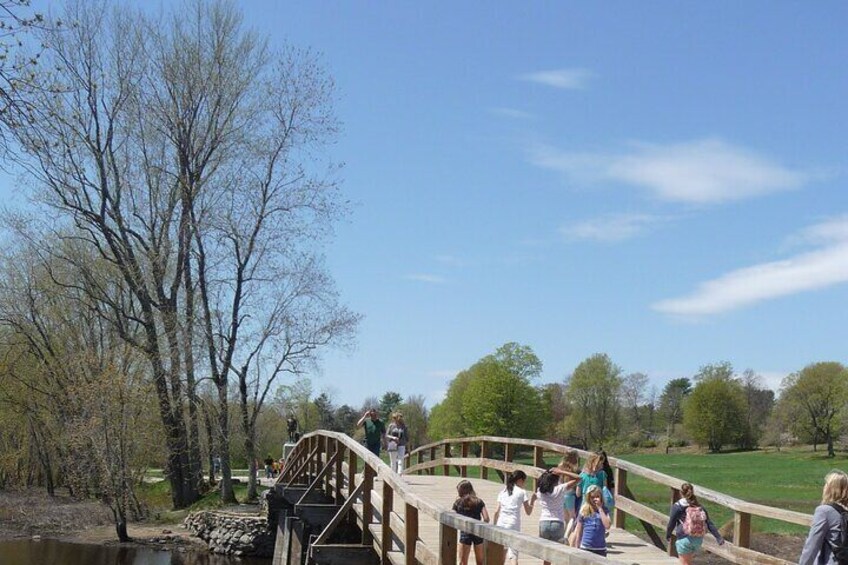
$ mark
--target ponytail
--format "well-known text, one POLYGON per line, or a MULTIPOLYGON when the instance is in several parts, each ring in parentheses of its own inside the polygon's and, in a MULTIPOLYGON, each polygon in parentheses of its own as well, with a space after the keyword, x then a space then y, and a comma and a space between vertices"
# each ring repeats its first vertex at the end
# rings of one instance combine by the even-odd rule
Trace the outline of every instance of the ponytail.
POLYGON ((517 470, 507 476, 506 483, 506 490, 509 496, 513 495, 513 490, 515 483, 519 480, 526 480, 526 473, 520 470, 517 470))

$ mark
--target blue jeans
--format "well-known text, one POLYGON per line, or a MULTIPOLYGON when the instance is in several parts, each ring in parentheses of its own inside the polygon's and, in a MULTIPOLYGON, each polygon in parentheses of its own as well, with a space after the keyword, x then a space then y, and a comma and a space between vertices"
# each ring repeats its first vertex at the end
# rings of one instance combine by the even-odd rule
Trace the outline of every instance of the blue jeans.
POLYGON ((375 455, 379 457, 380 454, 381 444, 379 443, 375 444, 367 444, 367 446, 368 450, 372 452, 375 455))
POLYGON ((557 542, 559 542, 563 540, 565 533, 565 525, 562 521, 556 520, 545 520, 539 522, 539 534, 541 538, 557 542))

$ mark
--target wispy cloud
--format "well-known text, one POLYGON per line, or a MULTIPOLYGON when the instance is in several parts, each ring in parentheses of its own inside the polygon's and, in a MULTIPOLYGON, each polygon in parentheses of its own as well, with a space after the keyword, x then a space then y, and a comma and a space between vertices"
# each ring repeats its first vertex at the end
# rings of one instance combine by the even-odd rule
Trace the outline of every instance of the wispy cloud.
POLYGON ((575 90, 584 89, 594 74, 586 69, 578 68, 561 69, 541 71, 519 75, 517 79, 537 83, 561 89, 575 90))
POLYGON ((758 264, 729 272, 712 280, 701 283, 692 293, 683 297, 663 300, 653 305, 654 310, 667 314, 686 317, 697 317, 713 315, 737 309, 768 300, 807 291, 820 289, 848 282, 848 214, 809 227, 796 237, 818 247, 783 260, 758 264))
POLYGON ((412 274, 406 274, 403 278, 407 280, 422 282, 430 284, 445 284, 447 281, 447 279, 441 276, 432 274, 422 273, 416 273, 412 274))
POLYGON ((588 240, 607 243, 618 242, 633 238, 644 233, 656 224, 665 220, 665 218, 653 215, 633 213, 624 213, 620 214, 612 214, 585 220, 561 227, 559 231, 567 240, 588 240))
POLYGON ((494 107, 488 109, 489 113, 499 116, 512 119, 523 120, 535 119, 535 115, 526 111, 505 107, 494 107))
POLYGON ((534 165, 563 173, 571 182, 584 183, 614 182, 645 188, 660 200, 696 204, 710 204, 756 197, 770 193, 798 188, 818 176, 810 172, 789 168, 755 152, 715 138, 708 138, 681 143, 661 145, 643 143, 635 144, 625 153, 576 152, 562 151, 541 144, 529 149, 529 160, 534 165))

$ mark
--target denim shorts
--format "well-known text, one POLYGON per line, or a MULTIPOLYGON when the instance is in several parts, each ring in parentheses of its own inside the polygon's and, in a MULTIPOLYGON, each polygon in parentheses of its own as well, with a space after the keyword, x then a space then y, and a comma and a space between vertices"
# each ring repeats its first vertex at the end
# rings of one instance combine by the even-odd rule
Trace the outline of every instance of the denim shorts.
POLYGON ((539 522, 539 534, 541 538, 553 541, 560 542, 563 540, 565 533, 565 525, 562 521, 556 520, 545 520, 539 522))
POLYGON ((690 554, 695 552, 703 545, 703 537, 697 537, 687 536, 676 540, 675 545, 678 555, 690 554))
POLYGON ((479 545, 485 542, 483 538, 470 533, 464 532, 460 532, 459 541, 461 545, 479 545))

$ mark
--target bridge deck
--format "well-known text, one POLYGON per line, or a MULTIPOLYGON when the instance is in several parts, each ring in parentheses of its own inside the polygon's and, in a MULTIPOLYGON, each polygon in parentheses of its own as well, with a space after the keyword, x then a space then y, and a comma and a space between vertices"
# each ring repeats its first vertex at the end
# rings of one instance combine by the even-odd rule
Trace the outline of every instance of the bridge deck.
MULTIPOLYGON (((607 540, 609 557, 617 561, 650 565, 670 565, 679 563, 676 558, 669 557, 666 553, 636 536, 621 529, 613 528, 607 540)), ((403 479, 413 492, 447 509, 451 508, 456 498, 456 485, 461 479, 453 477, 422 475, 404 475, 403 479)), ((497 505, 497 496, 504 486, 499 483, 481 479, 473 479, 472 483, 478 496, 485 502, 491 518, 497 505)), ((421 515, 419 525, 419 537, 431 549, 438 551, 438 525, 436 521, 421 515)), ((531 535, 538 535, 538 526, 539 512, 536 508, 531 515, 522 515, 522 532, 531 535)), ((519 556, 522 565, 533 565, 542 564, 541 560, 526 556, 519 556)), ((395 498, 393 508, 395 513, 404 516, 404 504, 395 498)), ((373 486, 375 494, 381 492, 382 484, 378 479, 373 486)))

